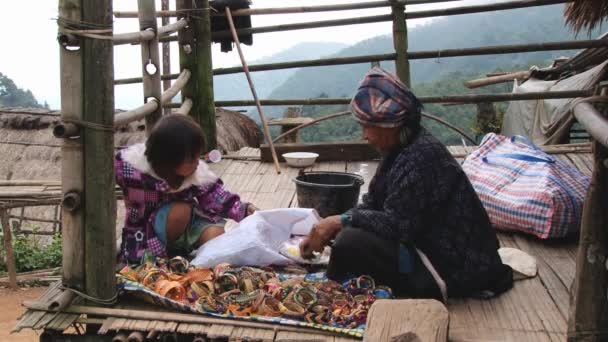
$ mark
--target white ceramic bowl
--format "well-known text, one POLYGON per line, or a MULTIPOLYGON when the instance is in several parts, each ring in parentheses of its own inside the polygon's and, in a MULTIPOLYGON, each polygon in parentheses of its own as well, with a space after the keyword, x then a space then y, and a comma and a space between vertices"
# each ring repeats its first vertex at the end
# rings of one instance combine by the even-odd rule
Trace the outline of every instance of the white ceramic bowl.
POLYGON ((282 155, 286 161, 288 165, 295 167, 307 167, 313 165, 316 159, 319 155, 317 153, 303 152, 292 152, 290 153, 286 153, 282 155))

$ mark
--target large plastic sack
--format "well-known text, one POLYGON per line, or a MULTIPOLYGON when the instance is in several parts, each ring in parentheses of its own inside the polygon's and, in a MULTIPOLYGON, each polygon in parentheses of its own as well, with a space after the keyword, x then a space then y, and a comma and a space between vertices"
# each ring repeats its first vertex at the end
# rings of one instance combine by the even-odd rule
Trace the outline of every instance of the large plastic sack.
POLYGON ((503 230, 520 231, 531 234, 543 239, 564 237, 578 231, 580 224, 583 203, 591 180, 575 169, 541 150, 524 137, 516 136, 510 138, 490 133, 484 137, 479 148, 468 156, 463 163, 463 168, 482 202, 495 228, 503 230))
POLYGON ((213 267, 220 263, 228 263, 235 266, 250 266, 283 265, 292 261, 279 253, 279 247, 293 235, 305 235, 309 233, 313 225, 320 220, 314 209, 294 208, 287 209, 279 209, 259 211, 241 221, 238 225, 224 234, 211 240, 203 245, 197 250, 191 264, 201 267, 213 267))

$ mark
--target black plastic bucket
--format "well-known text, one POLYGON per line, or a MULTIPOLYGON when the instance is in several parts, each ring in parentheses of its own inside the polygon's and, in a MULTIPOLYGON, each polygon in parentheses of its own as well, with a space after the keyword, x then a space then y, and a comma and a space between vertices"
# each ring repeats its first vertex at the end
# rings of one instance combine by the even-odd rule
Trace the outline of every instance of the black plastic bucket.
POLYGON ((316 209, 321 217, 341 214, 355 206, 358 201, 361 185, 365 184, 362 177, 355 174, 339 172, 320 171, 318 172, 304 172, 292 180, 296 183, 296 189, 298 201, 298 206, 302 208, 312 208, 316 209))

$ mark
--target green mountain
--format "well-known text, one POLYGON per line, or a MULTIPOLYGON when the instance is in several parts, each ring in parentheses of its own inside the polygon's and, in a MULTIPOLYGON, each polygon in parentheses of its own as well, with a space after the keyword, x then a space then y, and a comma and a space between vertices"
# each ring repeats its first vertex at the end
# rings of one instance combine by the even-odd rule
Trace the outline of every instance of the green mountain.
MULTIPOLYGON (((317 42, 304 42, 296 45, 290 48, 265 58, 249 62, 251 64, 273 63, 306 59, 315 59, 334 54, 348 45, 339 43, 317 42)), ((216 100, 254 99, 253 98, 244 73, 237 74, 214 76, 214 91, 216 100)), ((284 82, 298 70, 294 69, 285 69, 283 70, 256 72, 252 72, 252 78, 258 94, 261 98, 267 98, 276 87, 284 82)))
MULTIPOLYGON (((574 39, 589 39, 585 34, 577 37, 564 26, 563 17, 563 4, 504 11, 452 16, 437 19, 423 26, 414 28, 409 31, 409 46, 411 51, 429 50, 451 48, 530 43, 535 42, 562 41, 574 39)), ((412 60, 410 64, 412 77, 413 88, 416 89, 418 84, 447 80, 456 72, 467 75, 480 75, 493 71, 499 67, 508 70, 512 66, 539 63, 543 66, 548 64, 556 57, 573 55, 576 51, 556 51, 468 57, 456 57, 420 60, 412 60)), ((271 93, 268 98, 280 99, 291 98, 314 98, 323 93, 330 97, 350 96, 356 88, 359 81, 371 65, 367 64, 306 68, 299 69, 271 93)), ((359 43, 336 53, 331 57, 341 57, 387 53, 394 52, 391 36, 380 36, 359 43)), ((273 117, 280 116, 285 109, 280 107, 267 108, 268 116, 273 117)), ((381 66, 394 72, 394 63, 386 61, 381 66)), ((600 35, 598 30, 592 37, 600 35)), ((436 92, 432 95, 439 95, 444 93, 436 92)))

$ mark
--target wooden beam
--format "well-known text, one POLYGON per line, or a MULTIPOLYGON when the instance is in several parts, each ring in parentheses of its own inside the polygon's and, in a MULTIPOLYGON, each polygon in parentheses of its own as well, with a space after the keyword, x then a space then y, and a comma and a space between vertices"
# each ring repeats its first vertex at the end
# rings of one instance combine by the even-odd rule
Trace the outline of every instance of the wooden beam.
MULTIPOLYGON (((160 77, 161 69, 158 37, 156 34, 155 37, 141 45, 141 53, 143 84, 143 102, 146 103, 152 98, 157 100, 157 102, 162 103, 161 98, 162 94, 160 77)), ((155 13, 155 0, 138 0, 139 18, 139 27, 141 31, 148 31, 157 32, 158 28, 155 13)), ((157 106, 155 110, 145 116, 146 128, 147 135, 149 134, 154 125, 162 116, 162 106, 157 106)))
MULTIPOLYGON (((83 67, 83 121, 96 125, 84 127, 84 165, 85 169, 84 194, 84 214, 85 242, 83 247, 85 258, 85 291, 90 296, 102 299, 114 298, 116 292, 115 270, 116 252, 116 205, 113 163, 114 157, 114 132, 110 129, 101 129, 97 127, 114 127, 113 47, 111 41, 95 39, 84 39, 82 47, 83 67)), ((94 2, 82 1, 82 21, 98 26, 112 28, 112 0, 98 0, 94 2)))
MULTIPOLYGON (((573 113, 577 120, 593 138, 596 141, 604 147, 608 148, 608 119, 595 109, 593 105, 587 102, 581 102, 574 105, 573 113)), ((607 97, 597 97, 596 100, 606 101, 607 97)))
MULTIPOLYGON (((84 248, 85 244, 84 217, 82 209, 70 211, 62 207, 61 223, 62 229, 62 264, 63 268, 62 283, 67 286, 83 291, 85 290, 84 248)), ((59 45, 60 62, 61 120, 83 120, 83 53, 81 45, 77 49, 59 45)), ((84 153, 82 145, 83 137, 76 139, 62 139, 61 148, 61 184, 63 197, 69 192, 84 193, 84 153)), ((82 0, 60 0, 59 5, 59 17, 78 22, 82 21, 82 0)), ((65 29, 59 23, 59 34, 65 29)))
POLYGON ((9 276, 9 282, 11 289, 16 290, 18 289, 15 260, 13 252, 12 239, 12 233, 9 222, 9 212, 6 208, 0 211, 0 223, 2 227, 3 237, 3 245, 6 255, 6 264, 9 276))
POLYGON ((397 76, 403 83, 409 87, 411 86, 410 75, 410 66, 407 54, 408 46, 408 39, 407 24, 405 18, 405 6, 395 1, 390 3, 392 4, 391 8, 393 24, 393 42, 396 53, 396 57, 395 64, 397 76))
MULTIPOLYGON (((285 161, 281 154, 291 152, 311 152, 319 154, 317 161, 356 161, 378 159, 381 155, 368 143, 364 141, 357 141, 355 142, 319 143, 274 144, 275 148, 280 161, 283 162, 285 161)), ((266 144, 260 145, 261 160, 264 162, 273 162, 270 147, 266 144)))

